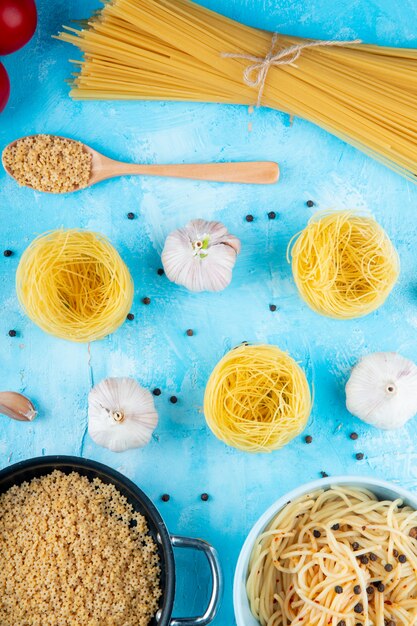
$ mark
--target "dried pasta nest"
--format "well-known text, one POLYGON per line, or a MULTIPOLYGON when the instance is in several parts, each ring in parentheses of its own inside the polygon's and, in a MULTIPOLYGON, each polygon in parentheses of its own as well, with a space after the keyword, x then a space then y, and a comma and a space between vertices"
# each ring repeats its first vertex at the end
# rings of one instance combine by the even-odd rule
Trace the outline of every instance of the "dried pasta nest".
POLYGON ((273 345, 251 345, 243 344, 225 355, 213 370, 206 388, 204 402, 204 412, 209 427, 216 436, 230 446, 249 452, 268 452, 283 447, 304 429, 311 411, 312 402, 309 386, 304 372, 292 357, 273 345))
POLYGON ((46 332, 55 336, 78 342, 86 342, 100 339, 113 332, 123 323, 131 307, 133 296, 133 282, 128 269, 116 250, 106 238, 94 232, 69 229, 62 229, 43 234, 34 240, 25 251, 19 264, 16 277, 16 287, 19 300, 30 319, 46 332))
POLYGON ((380 307, 385 301, 396 282, 399 274, 399 259, 396 251, 388 236, 383 229, 372 217, 360 215, 351 211, 343 211, 328 213, 320 213, 312 218, 305 229, 295 238, 290 251, 294 279, 301 296, 314 311, 326 316, 341 319, 349 319, 364 316, 380 307))

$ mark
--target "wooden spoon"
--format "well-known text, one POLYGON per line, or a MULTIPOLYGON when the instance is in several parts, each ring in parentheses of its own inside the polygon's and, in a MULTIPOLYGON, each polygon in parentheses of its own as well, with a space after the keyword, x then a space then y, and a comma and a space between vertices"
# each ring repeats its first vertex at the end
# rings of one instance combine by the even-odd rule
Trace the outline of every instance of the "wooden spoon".
MULTIPOLYGON (((86 188, 107 179, 127 175, 144 175, 149 176, 172 177, 219 182, 261 184, 271 184, 277 182, 279 175, 279 167, 277 163, 270 161, 236 162, 230 162, 199 164, 177 164, 157 165, 133 164, 115 160, 107 157, 85 144, 82 144, 85 151, 92 155, 91 172, 86 188)), ((8 174, 14 177, 10 169, 2 161, 8 174)), ((8 145, 6 149, 13 146, 20 140, 15 140, 8 145)), ((77 187, 74 191, 81 188, 77 187)))

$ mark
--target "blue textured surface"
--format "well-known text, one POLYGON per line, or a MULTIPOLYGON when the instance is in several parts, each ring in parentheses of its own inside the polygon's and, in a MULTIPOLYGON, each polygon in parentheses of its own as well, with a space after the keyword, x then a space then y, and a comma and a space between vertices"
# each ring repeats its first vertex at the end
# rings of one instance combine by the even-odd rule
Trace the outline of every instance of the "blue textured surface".
MULTIPOLYGON (((416 420, 396 434, 378 432, 351 417, 344 408, 344 386, 350 368, 361 355, 377 350, 396 350, 417 361, 416 258, 417 225, 415 218, 417 188, 313 125, 266 109, 249 116, 247 107, 156 103, 74 103, 69 99, 64 81, 72 70, 67 60, 77 55, 72 48, 49 38, 64 23, 87 16, 97 3, 83 0, 39 0, 40 25, 30 46, 4 60, 12 81, 12 100, 0 118, 0 148, 18 136, 44 131, 81 139, 112 157, 153 163, 272 158, 280 163, 283 177, 278 185, 264 188, 136 178, 109 181, 89 190, 59 198, 21 189, 0 171, 0 248, 11 248, 15 254, 8 259, 0 255, 0 329, 1 389, 26 392, 39 406, 40 415, 32 425, 0 418, 0 468, 29 457, 47 454, 73 454, 93 458, 115 467, 137 482, 155 501, 172 532, 203 537, 219 548, 226 579, 225 599, 216 626, 233 624, 231 585, 237 555, 248 530, 264 509, 286 490, 319 476, 319 472, 377 475, 413 488, 416 484, 416 420), (22 315, 14 292, 14 273, 22 251, 37 233, 62 226, 95 229, 109 236, 127 262, 135 280, 134 322, 127 322, 115 335, 91 346, 72 344, 47 336, 22 315), (286 259, 287 243, 317 208, 369 208, 392 237, 401 257, 402 274, 398 285, 384 308, 364 319, 348 322, 333 321, 315 315, 299 300, 286 259), (273 342, 286 349, 305 366, 315 390, 314 412, 306 432, 315 438, 310 446, 299 437, 283 450, 270 455, 250 456, 225 447, 208 432, 201 410, 204 388, 210 371, 224 352, 242 340, 273 342), (243 242, 231 287, 221 294, 192 295, 157 275, 164 236, 172 229, 195 217, 222 220, 243 242), (149 388, 160 387, 164 393, 155 400, 161 417, 155 438, 147 448, 118 455, 97 447, 86 434, 86 404, 91 382, 118 375, 132 376, 149 388), (266 215, 269 210, 277 211, 277 220, 269 221, 266 215), (361 435, 355 443, 348 438, 353 429, 361 435), (353 458, 358 450, 366 454, 362 463, 353 458), (174 393, 180 398, 175 407, 167 400, 174 393), (167 504, 159 500, 164 491, 172 496, 167 504), (243 220, 247 212, 256 216, 252 224, 243 220), (200 501, 201 492, 210 493, 209 502, 200 501), (130 210, 138 216, 133 222, 125 218, 130 210), (19 331, 16 338, 7 337, 11 327, 19 331), (152 298, 151 306, 142 305, 144 295, 152 298), (317 205, 308 210, 305 202, 311 198, 317 205), (195 330, 193 338, 185 335, 187 327, 195 330), (270 302, 278 306, 276 313, 269 312, 270 302)), ((204 4, 250 24, 294 34, 322 38, 359 38, 381 44, 417 46, 417 9, 414 1, 370 0, 206 0, 204 4)), ((202 560, 178 554, 179 584, 175 614, 190 614, 202 611, 208 583, 202 560)))

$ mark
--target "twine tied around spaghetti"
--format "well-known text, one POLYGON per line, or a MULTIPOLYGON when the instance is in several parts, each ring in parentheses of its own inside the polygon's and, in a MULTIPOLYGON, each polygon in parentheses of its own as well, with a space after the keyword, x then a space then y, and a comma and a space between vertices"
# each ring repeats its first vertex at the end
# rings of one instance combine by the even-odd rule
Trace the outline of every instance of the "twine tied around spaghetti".
POLYGON ((233 53, 225 52, 220 55, 225 58, 243 59, 254 62, 247 66, 243 73, 243 79, 246 85, 258 89, 258 94, 256 107, 260 106, 265 86, 268 73, 272 66, 293 65, 298 59, 304 49, 317 47, 344 46, 361 43, 361 40, 344 41, 330 40, 307 42, 290 46, 279 51, 275 52, 276 45, 279 37, 278 33, 274 33, 272 38, 270 50, 265 57, 259 57, 254 55, 242 53, 233 53))

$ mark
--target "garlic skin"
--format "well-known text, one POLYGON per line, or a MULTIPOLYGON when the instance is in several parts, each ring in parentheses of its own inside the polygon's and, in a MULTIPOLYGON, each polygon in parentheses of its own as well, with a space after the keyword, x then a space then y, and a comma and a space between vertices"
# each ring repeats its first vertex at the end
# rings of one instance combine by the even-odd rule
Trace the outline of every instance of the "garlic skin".
POLYGON ((169 280, 194 292, 211 291, 220 291, 226 288, 231 282, 233 269, 240 250, 240 242, 238 238, 229 234, 227 228, 220 222, 208 221, 197 219, 191 221, 184 227, 170 233, 166 239, 162 255, 162 261, 165 272, 169 280))
POLYGON ((142 387, 134 380, 130 378, 107 378, 100 382, 90 391, 88 401, 88 431, 92 439, 99 445, 116 452, 120 452, 128 449, 143 447, 150 441, 152 434, 158 423, 158 415, 155 409, 152 393, 142 387))
POLYGON ((396 353, 390 352, 378 352, 366 356, 359 361, 353 369, 346 385, 346 407, 351 413, 365 422, 381 429, 389 430, 400 428, 417 413, 417 366, 411 361, 396 353))
POLYGON ((32 403, 28 398, 21 394, 16 392, 0 392, 0 414, 3 414, 17 421, 33 421, 37 415, 37 411, 32 403))

